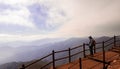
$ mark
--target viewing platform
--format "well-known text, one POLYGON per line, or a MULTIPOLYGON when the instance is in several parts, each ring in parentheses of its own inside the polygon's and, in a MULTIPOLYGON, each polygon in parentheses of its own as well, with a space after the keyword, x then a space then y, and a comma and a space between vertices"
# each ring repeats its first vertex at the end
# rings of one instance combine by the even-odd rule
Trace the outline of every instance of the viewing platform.
POLYGON ((120 36, 116 36, 109 38, 109 39, 98 42, 96 44, 93 49, 94 53, 94 54, 92 57, 90 54, 90 50, 86 43, 84 43, 81 45, 66 49, 65 49, 58 51, 53 50, 51 53, 33 62, 29 64, 22 64, 24 65, 20 68, 23 69, 31 69, 30 67, 39 62, 46 59, 46 58, 50 58, 49 62, 41 66, 39 69, 120 69, 120 36), (57 54, 61 54, 62 53, 66 53, 60 56, 57 56, 57 54), (58 62, 62 62, 62 64, 56 63, 58 62), (60 60, 64 60, 62 61, 60 60), (75 57, 76 56, 78 57, 75 57), (65 63, 64 61, 65 60, 65 63), (115 66, 116 65, 118 66, 115 66))
MULTIPOLYGON (((87 55, 86 58, 83 58, 81 59, 82 61, 81 60, 82 64, 81 63, 82 66, 81 65, 82 68, 83 69, 102 69, 103 67, 103 61, 102 63, 103 59, 103 53, 101 52, 97 52, 99 53, 95 53, 94 56, 87 55)), ((109 64, 113 62, 115 62, 115 60, 119 60, 120 62, 120 46, 118 47, 114 47, 110 50, 105 52, 105 58, 106 64, 108 61, 108 65, 109 64)), ((61 66, 56 67, 56 69, 80 69, 80 64, 79 60, 80 59, 76 60, 70 63, 66 64, 65 64, 61 66)), ((120 63, 119 65, 118 63, 117 68, 114 67, 114 68, 113 67, 112 65, 107 67, 109 68, 109 69, 119 69, 120 67, 120 63)))

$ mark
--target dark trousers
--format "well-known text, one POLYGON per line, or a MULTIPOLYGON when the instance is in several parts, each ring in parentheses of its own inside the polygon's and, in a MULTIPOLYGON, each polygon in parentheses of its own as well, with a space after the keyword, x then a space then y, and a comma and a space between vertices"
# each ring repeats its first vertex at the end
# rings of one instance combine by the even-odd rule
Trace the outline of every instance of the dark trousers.
POLYGON ((93 46, 89 46, 90 51, 90 55, 93 55, 93 46))

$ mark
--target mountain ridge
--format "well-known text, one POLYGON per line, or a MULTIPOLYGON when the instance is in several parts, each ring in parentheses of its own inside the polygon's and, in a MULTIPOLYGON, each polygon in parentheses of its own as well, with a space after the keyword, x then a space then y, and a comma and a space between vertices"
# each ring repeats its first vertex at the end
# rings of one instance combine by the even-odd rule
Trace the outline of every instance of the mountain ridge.
MULTIPOLYGON (((25 53, 24 52, 21 52, 21 54, 19 53, 16 54, 16 55, 19 55, 16 57, 17 59, 14 58, 15 60, 19 62, 23 62, 24 61, 25 62, 31 61, 40 58, 40 56, 43 56, 51 52, 52 50, 63 50, 63 49, 67 49, 71 47, 77 46, 83 43, 83 40, 84 42, 88 42, 88 39, 85 38, 85 39, 80 39, 80 38, 71 38, 64 41, 58 42, 58 43, 53 43, 53 44, 50 44, 48 43, 48 44, 47 43, 45 48, 39 49, 39 47, 35 46, 36 48, 33 47, 32 45, 31 47, 33 47, 33 48, 31 48, 31 50, 25 53), (42 51, 42 53, 43 55, 40 55, 40 53, 39 52, 42 51), (33 51, 36 52, 33 55, 31 53, 33 53, 33 51), (48 52, 44 52, 44 51, 47 51, 45 49, 49 49, 47 50, 48 52), (23 61, 20 60, 19 59, 22 59, 23 61), (30 59, 26 61, 26 59, 30 59), (23 54, 25 54, 24 56, 23 54), (26 54, 28 54, 27 56, 26 54), (36 53, 36 55, 35 54, 36 53), (21 57, 21 56, 23 56, 21 57), (33 49, 34 48, 34 49, 33 49), (31 56, 32 56, 32 57, 31 56), (29 57, 29 58, 28 58, 29 57), (31 58, 30 57, 31 57, 31 58), (36 57, 36 58, 35 58, 36 57), (26 59, 25 58, 26 58, 26 59)), ((103 38, 105 38, 105 40, 109 39, 110 37, 106 37, 106 38, 105 37, 96 38, 96 41, 99 41, 99 40, 104 40, 103 38)), ((23 51, 24 51, 25 49, 23 51)), ((20 48, 19 48, 20 49, 20 48)), ((12 58, 12 57, 11 57, 12 58)))

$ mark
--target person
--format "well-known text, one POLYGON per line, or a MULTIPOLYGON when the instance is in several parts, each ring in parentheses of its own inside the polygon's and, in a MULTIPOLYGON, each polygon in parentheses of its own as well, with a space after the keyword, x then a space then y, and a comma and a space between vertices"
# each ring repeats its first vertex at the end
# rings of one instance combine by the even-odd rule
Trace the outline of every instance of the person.
POLYGON ((95 49, 96 41, 91 37, 93 36, 89 36, 89 41, 90 39, 89 44, 90 54, 92 57, 94 53, 93 52, 93 46, 95 49))

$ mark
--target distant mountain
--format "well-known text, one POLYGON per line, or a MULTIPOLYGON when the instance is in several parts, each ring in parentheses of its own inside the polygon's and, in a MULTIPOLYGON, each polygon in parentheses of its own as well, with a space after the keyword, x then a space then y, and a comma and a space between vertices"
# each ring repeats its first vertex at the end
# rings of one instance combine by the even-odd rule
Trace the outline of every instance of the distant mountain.
POLYGON ((0 43, 0 47, 1 45, 2 47, 5 46, 15 47, 28 46, 40 46, 45 44, 58 42, 66 40, 65 38, 45 38, 47 39, 42 39, 31 41, 16 41, 8 42, 0 43))
MULTIPOLYGON (((0 69, 20 69, 22 66, 22 64, 28 64, 33 62, 34 61, 36 61, 34 60, 32 61, 26 62, 13 62, 7 63, 0 65, 0 69)), ((36 64, 29 67, 26 69, 40 69, 41 66, 47 63, 42 61, 37 63, 36 64)))
POLYGON ((10 62, 12 63, 8 63, 0 65, 0 69, 18 69, 18 67, 22 65, 22 62, 16 63, 18 62, 10 62))
POLYGON ((97 43, 98 42, 105 41, 111 38, 112 37, 105 36, 101 36, 103 37, 99 37, 95 39, 97 43))
POLYGON ((75 38, 70 38, 72 39, 68 39, 63 41, 51 43, 47 43, 39 46, 23 46, 25 47, 21 46, 23 47, 17 47, 13 49, 16 51, 14 55, 15 56, 10 57, 16 61, 27 61, 40 58, 41 57, 46 55, 47 54, 51 53, 53 49, 54 50, 56 51, 57 50, 67 49, 74 46, 77 46, 83 43, 80 43, 84 40, 85 42, 85 39, 75 38))
MULTIPOLYGON (((10 62, 14 62, 12 63, 1 65, 0 67, 4 67, 5 65, 9 65, 5 67, 12 66, 12 65, 9 64, 11 64, 15 65, 13 64, 15 63, 16 65, 15 66, 19 65, 20 64, 22 63, 16 63, 15 62, 24 62, 32 61, 33 60, 38 59, 52 52, 52 50, 59 51, 57 50, 62 50, 78 46, 83 44, 83 42, 88 43, 88 40, 90 39, 86 38, 71 38, 69 39, 48 39, 38 40, 31 42, 24 43, 24 42, 22 43, 21 41, 20 45, 22 46, 15 46, 17 47, 12 46, 8 46, 0 47, 0 51, 3 51, 4 55, 6 55, 5 57, 7 58, 3 60, 1 60, 3 58, 0 58, 0 60, 1 64, 3 62, 5 63, 10 62), (5 52, 7 53, 4 53, 5 52)), ((104 37, 95 38, 95 39, 97 42, 101 42, 101 41, 109 39, 111 37, 108 37, 104 36, 104 37)), ((66 54, 60 54, 62 55, 58 55, 58 56, 62 56, 66 54)), ((4 69, 5 68, 0 68, 0 69, 4 69)), ((50 60, 45 60, 48 61, 50 60)))

